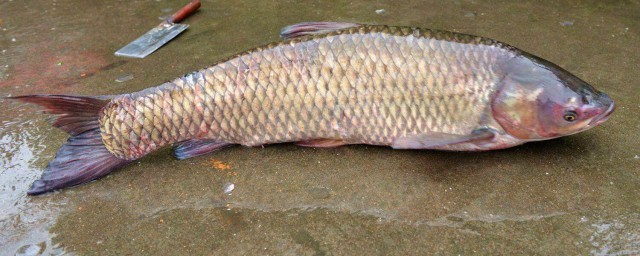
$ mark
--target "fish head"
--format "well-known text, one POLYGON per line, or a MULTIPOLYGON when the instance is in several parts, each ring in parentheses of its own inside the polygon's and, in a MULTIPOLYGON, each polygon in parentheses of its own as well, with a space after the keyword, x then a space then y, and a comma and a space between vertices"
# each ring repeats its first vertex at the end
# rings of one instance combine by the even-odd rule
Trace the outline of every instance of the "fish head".
POLYGON ((582 80, 556 65, 531 55, 522 55, 511 58, 500 67, 503 75, 498 85, 498 90, 492 99, 492 108, 493 116, 506 132, 521 140, 528 141, 549 139, 574 134, 594 127, 606 121, 615 108, 615 102, 606 94, 601 92, 582 80))

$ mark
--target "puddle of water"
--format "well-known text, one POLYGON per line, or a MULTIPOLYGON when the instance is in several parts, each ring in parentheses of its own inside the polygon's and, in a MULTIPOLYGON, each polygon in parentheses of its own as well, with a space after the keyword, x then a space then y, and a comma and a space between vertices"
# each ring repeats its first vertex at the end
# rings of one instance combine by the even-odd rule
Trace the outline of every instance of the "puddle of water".
POLYGON ((640 233, 637 231, 640 230, 640 214, 636 213, 628 217, 624 215, 622 218, 608 221, 604 220, 600 220, 591 225, 593 234, 589 237, 589 241, 594 248, 589 252, 593 255, 636 255, 640 254, 640 233))
POLYGON ((64 206, 66 200, 42 200, 35 202, 24 193, 28 189, 31 182, 41 175, 36 167, 38 156, 44 154, 46 147, 44 143, 46 131, 38 127, 43 126, 37 121, 20 121, 27 117, 36 117, 30 114, 24 115, 18 111, 9 111, 18 118, 0 121, 0 210, 0 242, 5 252, 14 252, 25 255, 60 252, 53 244, 49 229, 55 220, 56 214, 60 207, 64 206))

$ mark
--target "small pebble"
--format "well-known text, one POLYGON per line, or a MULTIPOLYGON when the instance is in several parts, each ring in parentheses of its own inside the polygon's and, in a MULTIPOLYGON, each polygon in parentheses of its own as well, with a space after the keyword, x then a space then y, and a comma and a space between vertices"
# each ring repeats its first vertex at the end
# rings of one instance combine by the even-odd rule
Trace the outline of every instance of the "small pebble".
POLYGON ((450 221, 457 222, 464 222, 464 219, 456 216, 447 216, 446 219, 450 221))
POLYGON ((324 187, 313 187, 315 188, 310 188, 308 191, 314 199, 326 199, 330 197, 331 196, 331 192, 328 188, 324 187))
POLYGON ((640 155, 636 155, 635 154, 634 159, 640 159, 640 155))
POLYGON ((375 11, 377 15, 378 14, 382 14, 386 13, 386 10, 384 9, 379 9, 375 11))
POLYGON ((115 79, 115 81, 120 83, 128 81, 134 78, 135 77, 131 74, 124 74, 126 75, 122 75, 115 79))
POLYGON ((224 186, 223 192, 226 194, 229 194, 234 190, 235 186, 233 183, 226 183, 224 186))
POLYGON ((559 25, 564 26, 572 26, 574 23, 574 21, 564 21, 559 23, 561 24, 559 25))
POLYGON ((12 42, 16 42, 16 38, 12 38, 11 40, 12 42))
POLYGON ((472 18, 477 16, 477 13, 473 12, 466 12, 464 15, 465 17, 472 18))
POLYGON ((17 255, 25 255, 23 256, 32 255, 40 255, 44 252, 43 251, 44 248, 39 245, 33 244, 29 244, 31 245, 26 245, 18 249, 18 251, 14 254, 17 255))

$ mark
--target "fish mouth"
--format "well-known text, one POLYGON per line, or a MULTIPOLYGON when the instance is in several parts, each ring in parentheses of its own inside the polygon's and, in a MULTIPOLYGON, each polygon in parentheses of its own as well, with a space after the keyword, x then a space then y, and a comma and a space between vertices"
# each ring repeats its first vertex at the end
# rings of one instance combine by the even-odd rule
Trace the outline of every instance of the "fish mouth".
POLYGON ((601 114, 593 118, 589 124, 590 127, 593 127, 603 123, 608 120, 609 116, 612 114, 615 109, 615 103, 612 101, 607 110, 605 111, 601 114))

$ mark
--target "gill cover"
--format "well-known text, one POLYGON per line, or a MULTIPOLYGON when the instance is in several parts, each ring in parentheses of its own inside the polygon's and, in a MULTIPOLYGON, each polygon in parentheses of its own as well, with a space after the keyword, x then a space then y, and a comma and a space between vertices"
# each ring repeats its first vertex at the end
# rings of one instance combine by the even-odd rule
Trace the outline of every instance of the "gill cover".
POLYGON ((525 140, 538 140, 554 138, 583 131, 603 122, 614 109, 613 101, 605 94, 600 92, 585 82, 561 68, 549 62, 527 54, 521 54, 504 63, 500 68, 504 75, 498 86, 498 90, 493 98, 492 105, 493 116, 506 132, 517 138, 525 140))

